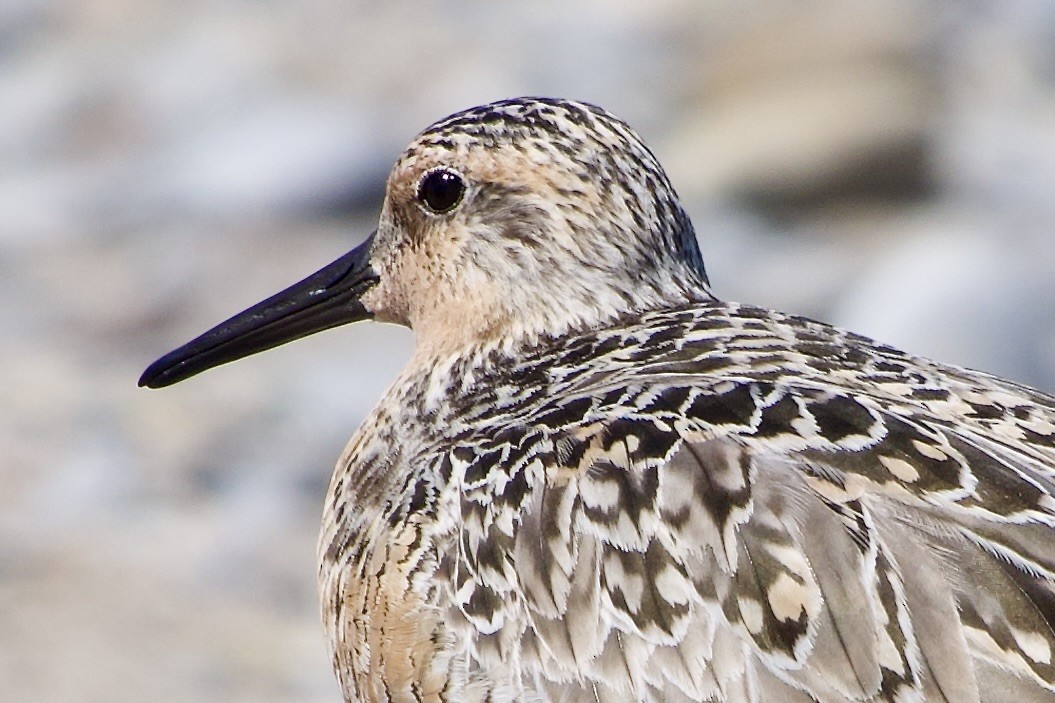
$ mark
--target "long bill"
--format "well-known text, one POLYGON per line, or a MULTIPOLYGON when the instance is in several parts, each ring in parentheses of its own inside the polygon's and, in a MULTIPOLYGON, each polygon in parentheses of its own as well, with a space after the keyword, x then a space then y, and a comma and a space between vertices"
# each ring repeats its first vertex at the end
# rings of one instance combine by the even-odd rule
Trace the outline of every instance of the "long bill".
POLYGON ((324 330, 372 317, 361 301, 361 296, 378 281, 377 274, 369 265, 373 234, 360 245, 335 261, 297 283, 221 323, 185 345, 163 356, 148 367, 139 380, 139 386, 159 388, 174 384, 204 371, 324 330))

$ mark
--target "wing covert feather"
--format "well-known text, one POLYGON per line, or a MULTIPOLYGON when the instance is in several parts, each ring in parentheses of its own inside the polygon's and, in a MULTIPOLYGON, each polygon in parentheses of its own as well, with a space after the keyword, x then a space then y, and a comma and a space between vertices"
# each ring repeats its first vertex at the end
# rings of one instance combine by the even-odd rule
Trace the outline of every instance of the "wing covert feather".
MULTIPOLYGON (((464 637, 487 638, 499 620, 508 632, 480 669, 492 671, 513 660, 508 676, 556 701, 588 685, 594 701, 916 701, 979 703, 1050 698, 1055 693, 1054 474, 1043 448, 1018 446, 1013 432, 991 440, 974 431, 892 410, 870 396, 759 382, 721 382, 709 387, 671 390, 659 383, 626 389, 607 407, 602 393, 584 392, 574 420, 553 431, 529 423, 517 440, 518 458, 479 451, 476 460, 503 466, 504 479, 462 483, 462 523, 475 536, 461 539, 458 552, 448 556, 466 576, 451 598, 461 607, 464 637), (982 679, 997 670, 1002 688, 982 679), (511 499, 508 487, 519 480, 520 491, 511 499)), ((466 478, 495 472, 470 463, 461 470, 466 478)))

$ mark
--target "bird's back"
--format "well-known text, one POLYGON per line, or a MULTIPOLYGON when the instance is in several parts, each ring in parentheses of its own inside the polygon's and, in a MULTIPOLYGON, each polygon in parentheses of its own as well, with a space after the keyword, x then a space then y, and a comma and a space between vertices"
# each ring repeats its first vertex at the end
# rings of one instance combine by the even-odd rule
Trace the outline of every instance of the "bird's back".
POLYGON ((406 376, 352 444, 335 478, 324 536, 323 592, 344 684, 354 700, 404 699, 547 701, 1029 701, 1055 698, 1055 399, 994 377, 920 359, 816 322, 742 305, 711 302, 632 317, 599 330, 544 340, 528 348, 479 350, 461 360, 406 376))

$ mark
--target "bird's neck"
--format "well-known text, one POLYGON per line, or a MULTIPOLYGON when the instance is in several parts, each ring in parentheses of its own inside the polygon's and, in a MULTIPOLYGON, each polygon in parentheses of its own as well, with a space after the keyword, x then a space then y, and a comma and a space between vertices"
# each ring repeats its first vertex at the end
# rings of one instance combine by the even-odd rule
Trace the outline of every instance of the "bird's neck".
POLYGON ((447 301, 417 315, 412 327, 415 335, 415 351, 409 366, 419 368, 441 367, 459 359, 487 359, 492 352, 505 350, 509 352, 536 345, 540 340, 603 329, 620 319, 654 310, 675 308, 715 299, 697 280, 683 281, 673 279, 661 285, 646 285, 644 281, 635 289, 595 289, 578 296, 570 296, 557 289, 532 292, 530 301, 522 299, 517 293, 482 295, 463 301, 447 301))

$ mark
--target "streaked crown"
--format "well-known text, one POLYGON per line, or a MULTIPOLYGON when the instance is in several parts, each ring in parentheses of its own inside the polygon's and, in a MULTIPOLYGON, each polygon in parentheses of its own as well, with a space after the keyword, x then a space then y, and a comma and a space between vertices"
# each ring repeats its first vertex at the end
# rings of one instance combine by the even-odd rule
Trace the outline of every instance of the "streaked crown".
POLYGON ((363 297, 364 303, 378 318, 408 324, 418 331, 420 341, 521 333, 559 333, 576 326, 593 324, 630 312, 707 296, 705 273, 692 225, 655 156, 629 126, 606 111, 584 103, 556 99, 520 98, 472 108, 436 122, 414 140, 392 169, 371 263, 380 276, 378 286, 363 297))

